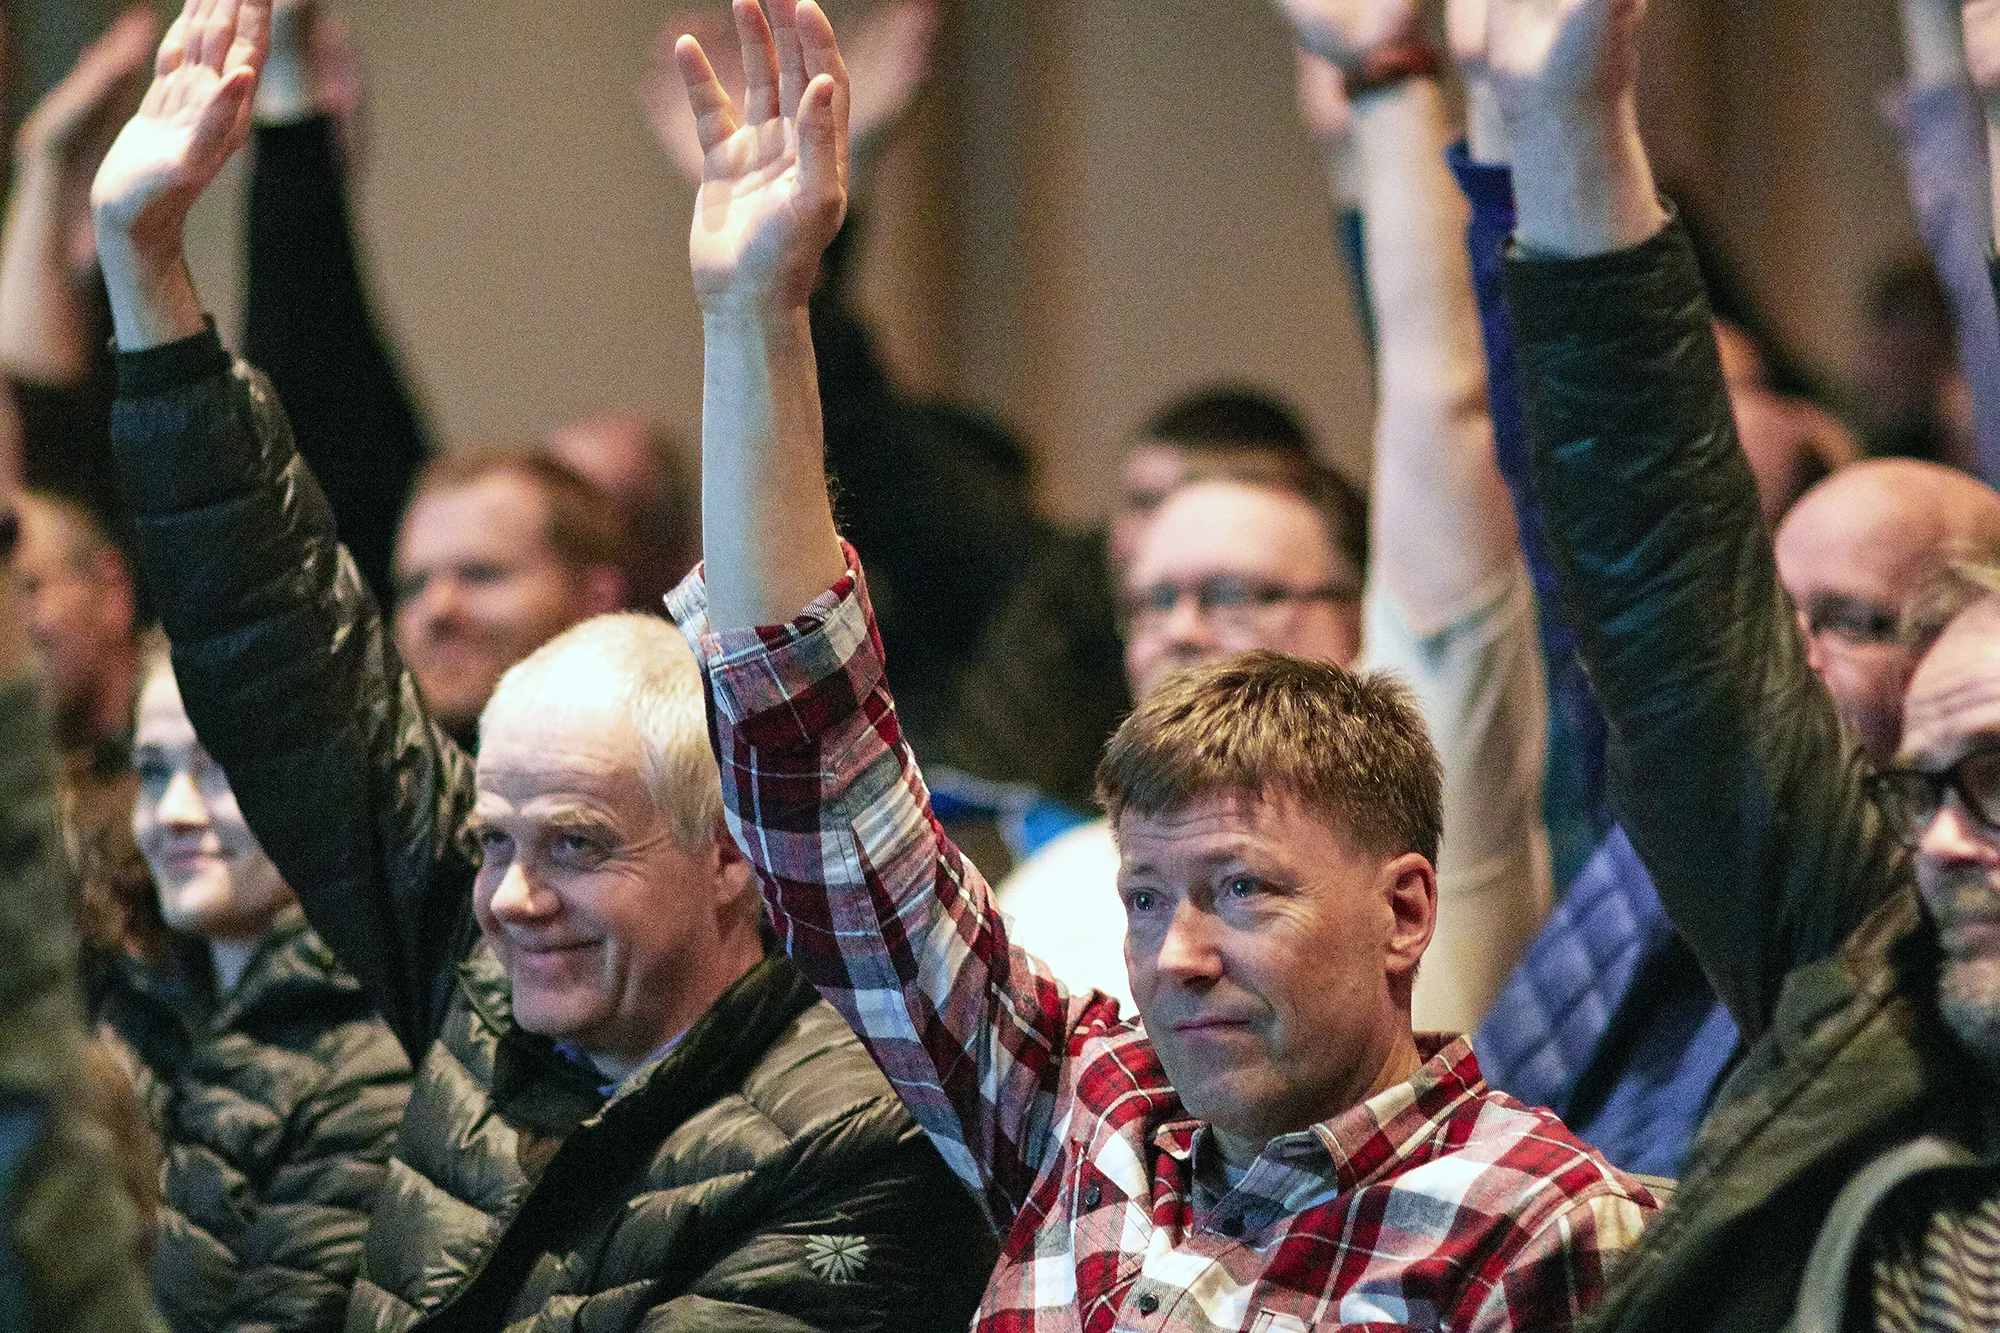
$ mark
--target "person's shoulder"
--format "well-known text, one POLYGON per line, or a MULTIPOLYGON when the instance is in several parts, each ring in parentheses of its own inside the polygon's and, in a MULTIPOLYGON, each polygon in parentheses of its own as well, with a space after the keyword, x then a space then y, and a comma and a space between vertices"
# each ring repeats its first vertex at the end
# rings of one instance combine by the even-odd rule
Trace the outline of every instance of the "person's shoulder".
POLYGON ((1486 1088, 1454 1118, 1466 1122, 1455 1145, 1435 1160, 1452 1165, 1450 1174, 1464 1180, 1478 1179, 1478 1192, 1492 1205, 1515 1201, 1506 1209, 1515 1223, 1533 1231, 1582 1207, 1603 1214, 1607 1207, 1642 1221, 1662 1205, 1641 1180, 1618 1169, 1599 1151, 1581 1139, 1551 1110, 1527 1106, 1501 1091, 1486 1088))

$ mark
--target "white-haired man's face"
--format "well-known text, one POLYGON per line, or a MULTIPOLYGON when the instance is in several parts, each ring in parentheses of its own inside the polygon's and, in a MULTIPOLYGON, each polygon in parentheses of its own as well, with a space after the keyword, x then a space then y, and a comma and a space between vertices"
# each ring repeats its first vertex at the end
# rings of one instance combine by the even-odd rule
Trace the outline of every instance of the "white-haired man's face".
POLYGON ((683 845, 648 787, 638 735, 623 707, 559 671, 486 712, 477 769, 477 801, 470 829, 482 857, 475 888, 476 920, 511 978, 514 1016, 521 1027, 577 1049, 613 1078, 621 1078, 693 1023, 723 990, 757 960, 754 924, 745 932, 745 895, 754 893, 747 867, 721 828, 692 846, 683 845))

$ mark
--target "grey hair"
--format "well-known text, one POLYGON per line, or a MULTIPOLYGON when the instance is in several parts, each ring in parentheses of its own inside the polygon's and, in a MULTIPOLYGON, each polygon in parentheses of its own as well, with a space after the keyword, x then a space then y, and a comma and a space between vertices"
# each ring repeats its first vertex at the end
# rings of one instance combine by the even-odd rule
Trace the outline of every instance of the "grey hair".
POLYGON ((482 734, 500 709, 536 706, 539 689, 560 679, 599 690, 628 717, 639 746, 643 775, 655 802, 683 847, 693 847, 711 837, 724 812, 719 773, 709 740, 702 681, 693 653, 674 624, 658 616, 628 612, 604 615, 587 620, 551 640, 503 675, 481 715, 482 734))

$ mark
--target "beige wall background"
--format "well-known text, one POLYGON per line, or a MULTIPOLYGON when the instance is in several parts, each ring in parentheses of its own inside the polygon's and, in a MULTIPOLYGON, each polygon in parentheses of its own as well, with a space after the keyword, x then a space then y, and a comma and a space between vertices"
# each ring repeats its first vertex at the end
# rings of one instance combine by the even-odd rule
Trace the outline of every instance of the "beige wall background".
MULTIPOLYGON (((936 73, 866 201, 862 304, 907 385, 998 410, 1032 438, 1050 503, 1075 519, 1101 510, 1120 443, 1162 398, 1205 379, 1247 379, 1292 397, 1343 465, 1365 467, 1370 381, 1335 254, 1320 170, 1296 120, 1285 32, 1260 0, 950 0, 936 73)), ((684 268, 690 191, 661 160, 640 118, 634 91, 667 6, 635 0, 340 0, 372 75, 372 142, 356 205, 380 309, 442 436, 451 443, 522 437, 607 404, 644 407, 693 439, 699 416, 700 334, 684 268)), ((1873 269, 1914 242, 1898 162, 1875 105, 1901 63, 1891 0, 1749 5, 1722 0, 1655 0, 1645 113, 1656 154, 1696 200, 1787 338, 1820 370, 1841 373, 1855 357, 1859 293, 1873 269)), ((235 326, 238 193, 230 182, 204 205, 193 242, 199 278, 227 328, 235 326)), ((14 0, 25 78, 55 67, 95 0, 14 0)), ((861 0, 830 4, 837 25, 861 0)))

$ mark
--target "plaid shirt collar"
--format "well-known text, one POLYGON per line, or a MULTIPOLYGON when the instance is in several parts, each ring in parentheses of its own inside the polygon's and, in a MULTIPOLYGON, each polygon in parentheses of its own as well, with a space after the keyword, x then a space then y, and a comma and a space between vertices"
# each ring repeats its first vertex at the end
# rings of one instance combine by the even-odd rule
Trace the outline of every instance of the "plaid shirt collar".
POLYGON ((1442 1135, 1447 1121, 1467 1104, 1487 1090, 1468 1039, 1437 1034, 1418 1034, 1418 1049, 1425 1062, 1410 1078, 1380 1092, 1329 1120, 1269 1140, 1247 1174, 1232 1187, 1224 1185, 1220 1146, 1212 1127, 1193 1119, 1170 1120, 1157 1128, 1153 1142, 1158 1151, 1185 1164, 1193 1183, 1192 1203, 1199 1216, 1221 1211, 1241 1214, 1247 1227, 1258 1231, 1343 1193, 1362 1188, 1393 1175, 1442 1135))

